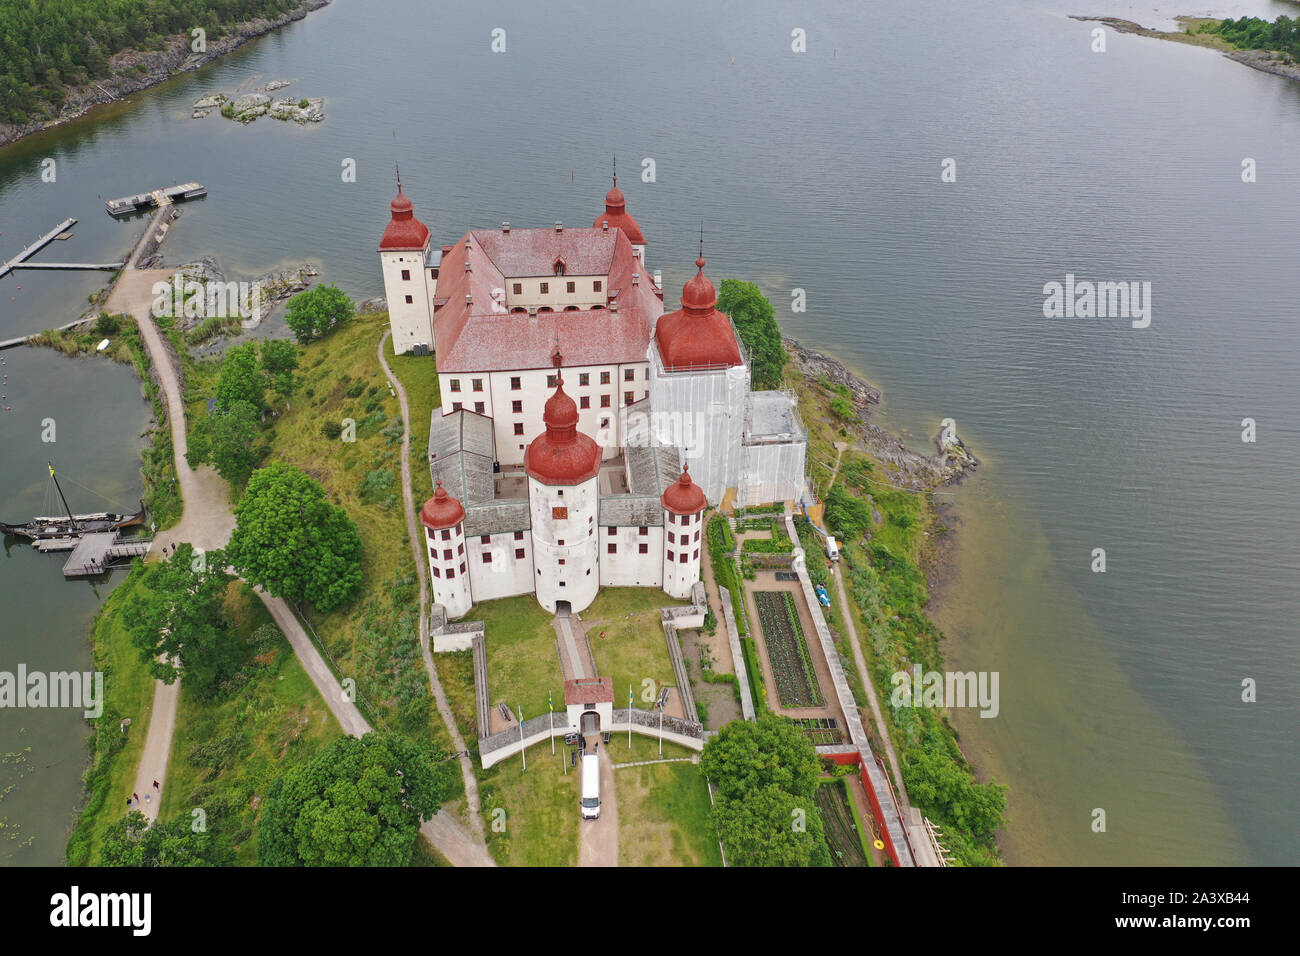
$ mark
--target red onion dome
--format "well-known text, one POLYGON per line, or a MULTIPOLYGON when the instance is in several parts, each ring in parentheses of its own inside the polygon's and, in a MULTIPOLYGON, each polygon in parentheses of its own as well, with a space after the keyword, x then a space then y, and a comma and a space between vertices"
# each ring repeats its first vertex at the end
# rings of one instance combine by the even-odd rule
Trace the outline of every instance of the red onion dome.
POLYGON ((626 198, 617 185, 617 177, 614 176, 614 185, 605 196, 605 213, 597 218, 593 225, 594 228, 601 228, 607 221, 610 228, 618 228, 622 230, 633 245, 645 245, 645 239, 638 224, 632 216, 626 212, 626 198))
POLYGON ((525 453, 525 470, 528 475, 546 485, 575 485, 595 477, 599 471, 601 456, 600 446, 590 437, 577 431, 579 414, 576 402, 564 392, 562 376, 557 373, 556 391, 545 403, 543 416, 545 431, 530 443, 525 453))
POLYGON ((744 364, 734 330, 727 315, 716 310, 717 294, 713 284, 703 273, 705 262, 702 256, 695 261, 699 272, 684 285, 681 300, 681 308, 660 318, 656 324, 655 337, 659 352, 666 368, 670 370, 697 368, 723 368, 744 364))
POLYGON ((693 482, 689 474, 687 465, 683 465, 682 475, 664 491, 661 499, 664 509, 678 515, 693 515, 703 510, 707 505, 707 499, 701 487, 693 482))
POLYGON ((413 251, 422 250, 427 246, 430 234, 428 229, 421 221, 414 217, 412 201, 403 194, 399 181, 397 195, 390 204, 391 219, 384 233, 379 246, 379 251, 413 251))
POLYGON ((422 507, 420 517, 422 524, 430 530, 441 530, 456 527, 465 517, 466 513, 462 504, 447 492, 439 479, 436 483, 435 493, 422 507))

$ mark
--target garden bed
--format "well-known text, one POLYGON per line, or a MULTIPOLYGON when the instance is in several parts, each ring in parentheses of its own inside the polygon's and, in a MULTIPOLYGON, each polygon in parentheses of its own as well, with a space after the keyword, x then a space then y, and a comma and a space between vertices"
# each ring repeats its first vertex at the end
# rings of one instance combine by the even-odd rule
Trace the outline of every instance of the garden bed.
POLYGON ((793 596, 790 592, 756 591, 753 596, 759 613, 760 623, 780 701, 784 708, 822 707, 825 703, 816 676, 814 667, 793 596))

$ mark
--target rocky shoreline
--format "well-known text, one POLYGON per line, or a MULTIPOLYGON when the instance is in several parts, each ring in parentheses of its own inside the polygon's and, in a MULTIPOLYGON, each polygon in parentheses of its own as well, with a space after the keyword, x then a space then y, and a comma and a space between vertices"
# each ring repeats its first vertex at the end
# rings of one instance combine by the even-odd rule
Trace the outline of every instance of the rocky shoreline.
POLYGON ((859 412, 859 420, 846 426, 872 456, 894 469, 890 476, 894 485, 911 491, 922 491, 957 482, 980 464, 953 430, 942 425, 935 439, 935 454, 927 456, 907 448, 898 438, 867 418, 871 406, 879 403, 882 393, 852 372, 836 358, 806 347, 791 339, 784 339, 791 360, 802 375, 812 381, 825 380, 848 389, 853 403, 859 412))
POLYGON ((188 34, 170 37, 165 48, 157 51, 124 50, 108 58, 113 73, 102 81, 68 88, 65 104, 55 120, 41 120, 22 125, 0 124, 0 147, 39 131, 84 115, 95 107, 156 85, 178 74, 195 70, 238 48, 248 41, 264 35, 291 22, 304 19, 309 13, 328 5, 331 0, 304 0, 297 7, 276 19, 260 18, 236 24, 231 33, 208 42, 206 52, 191 53, 188 34))

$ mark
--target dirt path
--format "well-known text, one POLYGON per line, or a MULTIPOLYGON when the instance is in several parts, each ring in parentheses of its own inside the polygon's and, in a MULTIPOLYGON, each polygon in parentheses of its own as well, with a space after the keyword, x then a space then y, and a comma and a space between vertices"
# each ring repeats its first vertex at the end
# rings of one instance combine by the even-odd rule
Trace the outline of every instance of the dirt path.
POLYGON ((579 839, 579 867, 617 867, 619 859, 618 828, 618 811, 614 783, 615 776, 611 759, 606 752, 599 752, 598 756, 600 769, 600 816, 595 820, 580 820, 579 839))
POLYGON ((835 580, 841 611, 840 616, 847 628, 855 664, 871 709, 878 733, 891 769, 898 798, 901 805, 900 812, 905 815, 910 804, 893 743, 883 719, 876 691, 870 676, 852 617, 849 611, 842 569, 833 562, 828 575, 835 580))
POLYGON ((389 367, 384 352, 391 332, 385 331, 379 342, 376 355, 388 381, 398 398, 404 427, 401 448, 401 472, 407 527, 419 583, 420 618, 420 641, 425 669, 438 710, 449 732, 454 749, 458 754, 467 800, 470 823, 485 856, 486 848, 477 783, 468 749, 459 730, 440 681, 430 648, 427 575, 423 545, 424 537, 416 521, 410 463, 410 413, 407 395, 402 384, 389 367))

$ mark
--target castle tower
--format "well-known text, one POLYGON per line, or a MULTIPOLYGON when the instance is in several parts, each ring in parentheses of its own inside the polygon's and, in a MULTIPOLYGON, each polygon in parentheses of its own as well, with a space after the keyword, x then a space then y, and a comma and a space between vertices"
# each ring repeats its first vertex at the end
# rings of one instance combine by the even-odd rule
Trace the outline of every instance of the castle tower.
POLYGON ((436 285, 436 267, 430 260, 430 231, 420 220, 414 217, 412 202, 403 193, 399 176, 397 194, 390 206, 391 217, 379 244, 379 250, 395 354, 414 352, 427 354, 433 351, 433 298, 436 285))
POLYGON ((592 438, 578 431, 579 412, 576 402, 565 393, 557 355, 556 391, 545 403, 543 417, 545 431, 529 444, 523 461, 528 483, 537 601, 551 613, 564 601, 573 613, 585 609, 594 599, 599 587, 598 546, 596 519, 599 499, 598 478, 602 449, 592 438))
POLYGON ((664 512, 663 590, 672 597, 683 599, 690 598, 692 585, 700 579, 701 550, 705 545, 703 530, 703 512, 707 504, 704 492, 691 478, 687 467, 683 466, 682 475, 664 491, 661 500, 664 512))
POLYGON ((646 240, 636 220, 626 210, 626 198, 617 185, 616 171, 613 178, 613 186, 605 196, 605 211, 603 215, 598 216, 593 224, 593 228, 603 228, 607 223, 609 228, 619 228, 625 233, 642 265, 642 274, 649 275, 645 268, 646 240))
POLYGON ((467 564, 463 524, 466 512, 461 503, 447 492, 439 478, 433 497, 425 502, 420 515, 429 563, 434 603, 443 605, 449 619, 460 618, 469 611, 473 603, 467 564))
POLYGON ((750 372, 729 316, 716 310, 717 294, 712 282, 704 275, 705 258, 696 259, 698 273, 684 285, 679 309, 659 317, 648 351, 650 363, 650 396, 658 442, 679 448, 682 459, 696 466, 695 479, 710 502, 718 504, 729 489, 739 488, 745 404, 750 385, 750 372))

